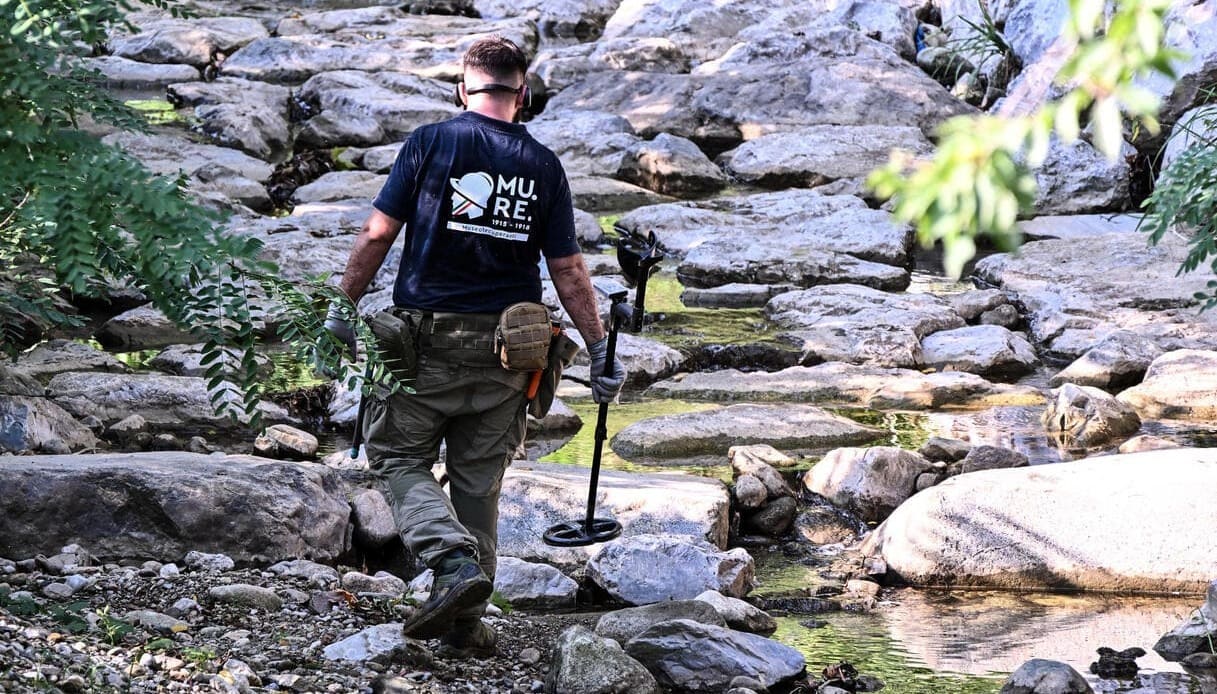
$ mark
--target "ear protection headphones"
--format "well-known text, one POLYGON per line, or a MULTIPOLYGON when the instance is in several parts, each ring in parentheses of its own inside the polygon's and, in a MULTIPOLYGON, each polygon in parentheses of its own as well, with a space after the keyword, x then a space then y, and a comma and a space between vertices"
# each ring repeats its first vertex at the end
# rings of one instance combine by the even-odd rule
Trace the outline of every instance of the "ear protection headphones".
MULTIPOLYGON (((490 83, 478 88, 466 90, 466 95, 494 92, 502 92, 514 94, 519 94, 523 92, 524 101, 523 108, 525 110, 530 109, 532 104, 532 94, 527 84, 517 88, 502 84, 496 83, 490 83)), ((462 98, 460 86, 465 82, 458 82, 454 89, 453 100, 455 105, 462 108, 467 108, 467 105, 462 98)))

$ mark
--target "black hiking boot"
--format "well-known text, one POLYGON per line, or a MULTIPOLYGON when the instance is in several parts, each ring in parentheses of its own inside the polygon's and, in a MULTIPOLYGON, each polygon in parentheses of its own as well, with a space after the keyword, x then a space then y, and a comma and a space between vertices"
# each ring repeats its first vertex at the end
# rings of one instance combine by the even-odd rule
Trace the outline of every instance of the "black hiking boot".
POLYGON ((475 558, 465 550, 455 550, 446 555, 435 568, 436 573, 430 596, 417 610, 414 616, 403 625, 403 633, 409 637, 423 639, 435 638, 445 634, 452 628, 456 615, 467 608, 475 606, 489 598, 493 590, 493 584, 483 571, 475 558))
POLYGON ((451 629, 440 638, 440 646, 436 652, 439 657, 449 659, 484 658, 494 656, 497 652, 497 634, 495 630, 480 619, 464 617, 456 620, 451 629))

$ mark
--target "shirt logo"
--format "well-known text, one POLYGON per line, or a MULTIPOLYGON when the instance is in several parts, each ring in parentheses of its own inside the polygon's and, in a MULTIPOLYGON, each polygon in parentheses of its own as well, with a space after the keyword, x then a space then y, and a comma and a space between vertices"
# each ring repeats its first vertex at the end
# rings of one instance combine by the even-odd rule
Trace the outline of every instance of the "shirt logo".
POLYGON ((475 219, 481 217, 485 210, 490 196, 493 192, 494 184, 493 180, 489 174, 481 172, 467 173, 459 179, 454 178, 449 179, 454 191, 451 197, 452 209, 452 216, 464 215, 471 219, 475 219))
POLYGON ((538 199, 535 180, 522 177, 493 176, 484 172, 471 172, 457 178, 449 178, 453 190, 451 197, 451 214, 446 226, 449 230, 488 236, 500 239, 522 242, 529 241, 533 221, 532 206, 538 199), (461 216, 467 221, 456 220, 461 216), (469 223, 477 219, 479 223, 469 223), (482 220, 483 215, 489 218, 482 220))

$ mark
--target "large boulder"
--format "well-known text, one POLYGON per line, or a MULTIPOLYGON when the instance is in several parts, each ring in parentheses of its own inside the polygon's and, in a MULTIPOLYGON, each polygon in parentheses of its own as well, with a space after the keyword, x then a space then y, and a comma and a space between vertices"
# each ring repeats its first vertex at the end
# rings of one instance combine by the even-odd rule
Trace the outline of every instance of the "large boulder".
POLYGON ((1205 94, 1217 74, 1217 21, 1212 0, 1205 0, 1195 3, 1173 3, 1167 17, 1166 44, 1179 52, 1180 59, 1172 63, 1172 76, 1154 74, 1142 78, 1141 83, 1163 100, 1160 115, 1164 122, 1171 123, 1181 118, 1181 114, 1206 101, 1205 94))
POLYGON ((840 361, 890 367, 921 367, 925 363, 920 339, 934 332, 963 327, 965 322, 945 301, 926 294, 893 294, 858 285, 832 285, 781 294, 770 300, 765 309, 766 316, 783 331, 779 337, 799 346, 803 353, 803 364, 823 361, 840 361))
POLYGON ((1173 449, 1086 459, 1065 464, 985 471, 953 477, 906 500, 863 544, 865 554, 882 557, 892 573, 914 584, 981 586, 1023 590, 1053 588, 1137 592, 1202 591, 1217 573, 1217 557, 1189 529, 1217 524, 1217 511, 1202 494, 1179 491, 1210 489, 1217 483, 1217 449, 1173 449))
POLYGON ((852 405, 880 409, 917 410, 947 407, 974 407, 1041 403, 1044 397, 1033 387, 991 383, 978 375, 961 372, 924 373, 912 370, 830 362, 810 367, 791 367, 775 372, 727 370, 689 373, 682 378, 662 381, 651 386, 646 393, 650 396, 689 400, 766 402, 770 401, 852 405))
POLYGON ((733 597, 743 597, 754 585, 754 565, 751 556, 740 547, 725 552, 706 542, 684 537, 664 534, 627 537, 604 545, 587 563, 587 577, 615 599, 633 605, 643 605, 672 600, 690 600, 707 590, 715 590, 733 597))
POLYGON ((1169 352, 1154 360, 1148 368, 1142 383, 1120 393, 1118 400, 1133 406, 1143 417, 1203 420, 1217 419, 1217 351, 1199 350, 1179 350, 1169 352))
POLYGON ((296 98, 309 105, 309 118, 302 126, 298 138, 304 144, 316 147, 332 147, 346 145, 377 145, 400 141, 417 127, 446 119, 459 111, 451 102, 451 86, 437 80, 395 72, 371 72, 335 67, 328 71, 312 76, 300 88, 296 98))
POLYGON ((1054 139, 1045 162, 1034 171, 1038 188, 1035 204, 1036 214, 1079 214, 1123 209, 1129 206, 1129 184, 1132 174, 1130 165, 1123 156, 1113 163, 1086 141, 1077 140, 1067 145, 1054 139))
POLYGON ((722 154, 718 160, 728 174, 743 182, 772 187, 812 187, 838 179, 864 177, 887 161, 892 149, 900 149, 924 156, 933 150, 920 128, 904 126, 857 125, 853 126, 817 125, 762 136, 745 142, 738 147, 722 154))
MULTIPOLYGON (((697 596, 695 600, 708 604, 722 617, 728 627, 735 630, 766 635, 773 633, 777 627, 777 621, 767 613, 747 602, 739 599, 725 596, 718 592, 709 590, 697 596)), ((696 620, 705 623, 711 623, 704 620, 696 620)))
POLYGON ((1104 391, 1095 387, 1066 384, 1058 389, 1054 398, 1050 399, 1042 420, 1049 434, 1059 439, 1063 445, 1085 448, 1101 445, 1115 439, 1128 437, 1140 429, 1141 421, 1132 407, 1104 391))
POLYGON ((740 443, 764 443, 783 450, 803 450, 870 442, 880 437, 882 432, 817 407, 805 405, 763 405, 742 404, 709 410, 650 418, 636 422, 619 431, 610 442, 612 449, 622 457, 663 459, 726 454, 731 446, 740 443))
POLYGON ((1207 283, 1217 278, 1211 271, 1203 269, 1177 277, 1177 270, 1187 254, 1187 242, 1168 233, 1156 246, 1147 246, 1144 235, 1117 231, 1108 234, 1024 243, 1017 254, 999 254, 979 260, 974 274, 982 281, 1018 295, 1033 343, 1044 346, 1055 356, 1073 359, 1088 350, 1102 337, 1122 327, 1155 342, 1161 349, 1209 349, 1217 338, 1217 312, 1197 312, 1195 294, 1206 291, 1207 283))
POLYGON ((291 93, 286 87, 247 80, 226 77, 210 82, 190 82, 174 85, 167 90, 168 98, 177 107, 193 107, 202 132, 217 145, 237 148, 254 156, 267 160, 284 151, 291 141, 288 104, 291 93))
POLYGON ((606 22, 620 4, 620 0, 496 0, 473 0, 472 5, 478 16, 487 19, 492 19, 524 16, 535 22, 538 30, 543 36, 559 38, 576 38, 587 41, 594 38, 600 34, 606 22))
POLYGON ((145 63, 117 56, 100 56, 93 58, 87 58, 83 61, 87 68, 99 71, 108 87, 121 89, 158 90, 175 83, 196 80, 200 77, 199 69, 190 65, 172 64, 155 64, 145 63))
POLYGON ((335 171, 324 174, 313 181, 296 189, 292 196, 293 203, 328 202, 355 198, 371 200, 379 193, 387 180, 387 176, 363 171, 335 171))
MULTIPOLYGON (((598 481, 597 514, 614 518, 623 525, 623 537, 653 533, 669 533, 709 542, 724 549, 728 541, 730 499, 727 489, 720 481, 685 475, 645 474, 602 470, 598 481)), ((584 518, 586 511, 588 479, 587 469, 568 465, 517 462, 507 470, 501 494, 498 532, 500 556, 512 556, 531 561, 542 561, 568 569, 579 569, 599 547, 565 548, 546 545, 542 539, 545 530, 554 524, 584 518)))
POLYGON ((664 195, 681 196, 693 196, 717 192, 727 185, 728 179, 722 170, 707 158, 705 154, 690 140, 661 132, 650 141, 634 143, 624 154, 621 166, 616 173, 618 177, 664 195))
POLYGON ((190 332, 177 325, 157 308, 147 305, 128 310, 107 320, 95 334, 99 342, 109 347, 132 351, 151 349, 180 343, 197 341, 190 332))
POLYGON ((1106 336, 1065 368, 1051 378, 1048 384, 1055 387, 1068 383, 1117 391, 1140 382, 1151 363, 1164 353, 1155 343, 1129 330, 1117 330, 1106 336))
POLYGON ((129 367, 112 355, 97 349, 85 343, 62 339, 55 339, 40 344, 19 356, 15 366, 26 374, 40 378, 48 378, 60 373, 72 371, 96 371, 129 372, 129 367))
POLYGON ((1022 335, 997 325, 978 325, 937 332, 923 338, 921 345, 925 366, 944 371, 963 371, 1001 380, 1014 380, 1032 371, 1040 363, 1033 347, 1022 335))
POLYGON ((661 684, 681 691, 698 692, 725 692, 735 677, 744 676, 758 680, 766 687, 775 686, 798 677, 805 669, 805 660, 801 653, 790 647, 757 635, 699 623, 689 620, 673 620, 654 625, 627 643, 626 652, 646 666, 661 684))
POLYGON ((539 117, 527 123, 528 132, 536 139, 558 155, 568 175, 615 176, 622 166, 627 150, 643 141, 634 132, 633 128, 626 119, 608 112, 577 110, 571 110, 556 112, 551 108, 539 117))
POLYGON ((267 30, 257 19, 245 17, 197 17, 186 19, 164 19, 143 23, 138 33, 118 36, 110 41, 110 51, 113 55, 147 63, 179 63, 201 67, 215 62, 219 54, 229 54, 252 41, 269 36, 267 30))
POLYGON ((653 675, 640 663, 627 655, 616 641, 598 636, 584 627, 576 625, 563 632, 555 642, 550 655, 550 667, 545 690, 550 694, 658 694, 661 690, 653 675))
MULTIPOLYGON (((205 378, 169 376, 156 374, 115 374, 96 372, 72 372, 56 375, 47 386, 47 396, 74 416, 93 415, 108 425, 137 413, 156 428, 180 429, 186 431, 215 428, 230 429, 242 425, 216 412, 205 378)), ((258 407, 267 423, 288 421, 290 417, 282 407, 264 400, 258 407)))
POLYGON ((182 136, 168 133, 140 133, 122 131, 104 136, 103 142, 116 147, 136 158, 152 172, 160 175, 175 176, 183 173, 189 177, 188 191, 208 201, 216 196, 228 201, 259 208, 269 206, 269 196, 264 185, 274 171, 273 166, 238 150, 209 144, 198 144, 182 136))
POLYGON ((273 561, 303 557, 324 561, 334 560, 346 551, 350 513, 343 483, 337 473, 321 466, 265 460, 250 456, 211 456, 188 453, 140 453, 84 456, 38 456, 0 459, 0 556, 30 557, 50 547, 80 542, 101 560, 152 559, 163 562, 178 561, 190 550, 227 554, 238 562, 273 561))
POLYGON ((596 624, 595 630, 598 635, 624 644, 653 625, 675 619, 686 619, 700 623, 726 627, 726 621, 714 607, 704 601, 696 599, 684 599, 659 602, 647 605, 612 611, 602 615, 596 624))
POLYGON ((931 463, 918 453, 892 447, 873 447, 869 448, 841 448, 830 452, 805 474, 804 483, 807 490, 824 497, 833 503, 856 513, 865 521, 880 521, 916 492, 917 476, 931 469, 931 463))

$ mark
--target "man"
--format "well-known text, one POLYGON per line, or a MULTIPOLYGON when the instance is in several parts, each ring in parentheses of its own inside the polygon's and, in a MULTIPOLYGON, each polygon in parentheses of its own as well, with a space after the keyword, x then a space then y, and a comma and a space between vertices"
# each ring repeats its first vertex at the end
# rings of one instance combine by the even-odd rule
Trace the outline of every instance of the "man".
MULTIPOLYGON (((369 464, 388 487, 399 532, 408 549, 436 572, 433 592, 403 629, 415 638, 441 637, 443 649, 460 656, 493 652, 497 635, 480 618, 492 590, 496 561, 498 499, 502 477, 526 431, 525 393, 530 373, 504 369, 492 349, 499 314, 512 303, 541 301, 539 258, 544 257, 563 306, 588 345, 594 400, 606 403, 617 396, 626 374, 619 361, 606 365, 607 340, 575 234, 570 190, 558 158, 514 122, 525 102, 527 58, 515 44, 499 36, 479 40, 466 51, 458 97, 468 110, 448 121, 416 129, 403 146, 352 251, 340 286, 354 302, 360 298, 404 225, 407 233, 394 293, 395 310, 417 333, 417 371, 412 393, 378 394, 369 399, 365 429, 369 464), (432 474, 441 441, 446 441, 450 500, 432 474)), ((343 342, 354 345, 352 328, 332 311, 326 326, 343 342)))

